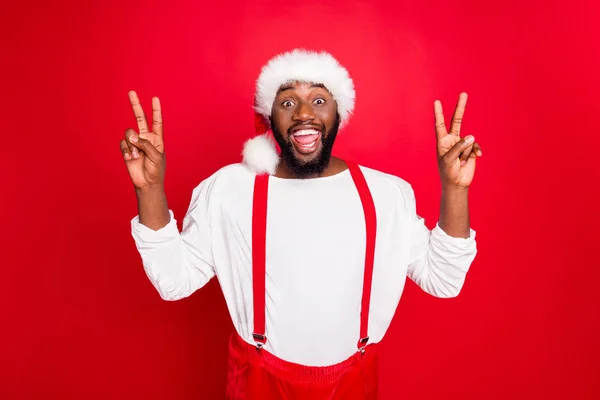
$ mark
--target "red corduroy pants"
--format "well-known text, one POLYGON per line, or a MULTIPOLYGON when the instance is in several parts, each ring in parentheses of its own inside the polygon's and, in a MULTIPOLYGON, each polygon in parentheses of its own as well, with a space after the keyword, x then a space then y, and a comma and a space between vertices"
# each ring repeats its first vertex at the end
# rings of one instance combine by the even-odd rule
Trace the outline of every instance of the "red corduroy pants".
POLYGON ((332 400, 378 400, 378 361, 376 344, 368 344, 362 353, 357 351, 353 356, 338 364, 323 367, 307 366, 285 361, 266 351, 244 341, 235 331, 230 340, 229 348, 227 400, 285 400, 289 399, 332 400))

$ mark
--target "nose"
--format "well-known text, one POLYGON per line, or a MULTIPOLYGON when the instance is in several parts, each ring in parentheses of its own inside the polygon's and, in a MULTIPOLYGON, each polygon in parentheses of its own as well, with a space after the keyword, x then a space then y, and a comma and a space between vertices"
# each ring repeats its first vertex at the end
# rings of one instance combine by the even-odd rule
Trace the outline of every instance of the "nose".
POLYGON ((292 118, 296 121, 311 121, 315 119, 315 114, 311 104, 306 102, 302 101, 297 108, 292 118))

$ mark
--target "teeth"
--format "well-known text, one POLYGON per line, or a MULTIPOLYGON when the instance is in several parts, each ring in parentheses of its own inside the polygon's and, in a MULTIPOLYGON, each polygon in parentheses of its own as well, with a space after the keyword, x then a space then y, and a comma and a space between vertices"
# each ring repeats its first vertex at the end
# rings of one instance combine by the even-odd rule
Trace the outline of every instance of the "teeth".
POLYGON ((305 129, 307 130, 302 130, 294 132, 293 136, 299 136, 308 135, 319 134, 320 132, 314 129, 305 129))
POLYGON ((309 144, 301 144, 302 147, 308 148, 313 147, 313 146, 316 142, 318 140, 316 140, 314 141, 309 144))

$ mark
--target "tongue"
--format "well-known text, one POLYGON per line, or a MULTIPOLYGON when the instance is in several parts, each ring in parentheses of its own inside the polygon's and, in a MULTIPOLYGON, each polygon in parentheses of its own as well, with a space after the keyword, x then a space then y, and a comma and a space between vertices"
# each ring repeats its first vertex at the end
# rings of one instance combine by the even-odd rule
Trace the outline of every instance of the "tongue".
POLYGON ((317 134, 312 134, 310 135, 300 135, 294 136, 295 140, 299 143, 305 145, 309 144, 313 142, 317 139, 319 135, 317 134))

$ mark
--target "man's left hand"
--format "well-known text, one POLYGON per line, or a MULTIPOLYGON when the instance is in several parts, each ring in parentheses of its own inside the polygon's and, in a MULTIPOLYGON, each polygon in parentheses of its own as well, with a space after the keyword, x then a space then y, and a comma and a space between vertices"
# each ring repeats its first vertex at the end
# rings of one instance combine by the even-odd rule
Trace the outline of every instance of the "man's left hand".
POLYGON ((446 128, 441 102, 437 99, 434 103, 435 123, 437 142, 437 148, 438 166, 443 189, 462 188, 468 188, 471 183, 474 176, 476 159, 482 156, 481 148, 478 143, 474 142, 475 138, 471 135, 461 138, 460 131, 463 117, 467 101, 467 94, 463 92, 459 96, 458 102, 453 115, 449 133, 446 128))

